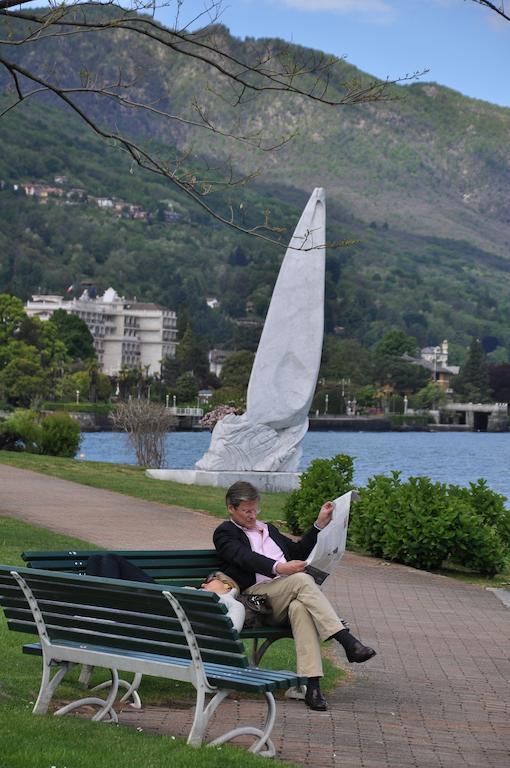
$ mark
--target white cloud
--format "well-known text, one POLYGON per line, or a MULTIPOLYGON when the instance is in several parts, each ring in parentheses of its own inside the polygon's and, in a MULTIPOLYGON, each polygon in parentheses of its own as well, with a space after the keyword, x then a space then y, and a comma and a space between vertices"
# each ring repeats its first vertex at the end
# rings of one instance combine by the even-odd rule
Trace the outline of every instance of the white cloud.
POLYGON ((394 9, 392 8, 391 3, 384 0, 283 0, 284 4, 290 7, 305 11, 329 11, 344 14, 361 13, 365 15, 370 13, 379 19, 388 17, 393 14, 394 9))

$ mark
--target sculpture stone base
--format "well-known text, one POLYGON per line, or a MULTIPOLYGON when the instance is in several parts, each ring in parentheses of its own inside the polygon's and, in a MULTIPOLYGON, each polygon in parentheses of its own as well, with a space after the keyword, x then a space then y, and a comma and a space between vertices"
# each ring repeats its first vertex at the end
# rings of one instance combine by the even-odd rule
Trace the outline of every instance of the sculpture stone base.
POLYGON ((193 469, 189 470, 183 469, 149 469, 144 473, 149 477, 160 480, 169 480, 183 484, 192 485, 223 487, 227 488, 235 482, 241 480, 251 482, 260 492, 289 492, 298 488, 300 481, 300 473, 286 472, 261 472, 239 471, 209 471, 193 469))

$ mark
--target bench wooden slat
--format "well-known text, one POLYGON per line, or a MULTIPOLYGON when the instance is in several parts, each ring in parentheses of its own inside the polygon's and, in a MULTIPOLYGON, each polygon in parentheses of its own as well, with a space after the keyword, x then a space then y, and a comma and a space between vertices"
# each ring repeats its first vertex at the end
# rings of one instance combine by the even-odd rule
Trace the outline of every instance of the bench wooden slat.
MULTIPOLYGON (((56 645, 73 641, 78 645, 85 647, 91 644, 99 644, 103 647, 113 648, 123 652, 136 652, 153 653, 158 655, 172 657, 174 656, 190 660, 188 645, 179 641, 175 643, 157 641, 147 642, 140 638, 134 638, 126 635, 83 629, 47 624, 48 632, 52 643, 56 645)), ((201 651, 203 659, 220 663, 227 659, 232 661, 232 666, 247 667, 248 663, 245 657, 221 651, 213 652, 202 647, 201 651)), ((26 633, 31 632, 34 627, 30 622, 17 621, 15 625, 8 621, 9 628, 26 633)))
MULTIPOLYGON (((103 622, 124 620, 140 627, 153 627, 157 629, 170 629, 179 627, 178 619, 164 616, 161 612, 147 613, 137 613, 127 610, 122 610, 120 605, 117 610, 101 606, 99 610, 82 603, 60 603, 54 600, 45 601, 41 599, 40 603, 43 615, 50 613, 72 617, 78 615, 84 620, 88 619, 92 622, 103 622)), ((212 634, 219 637, 230 637, 232 633, 232 627, 230 619, 227 614, 221 613, 215 615, 209 612, 203 612, 195 611, 190 618, 191 623, 195 631, 199 634, 212 634)), ((19 598, 10 596, 2 598, 2 603, 7 610, 14 611, 24 607, 23 601, 19 598)))
MULTIPOLYGON (((161 551, 109 550, 110 553, 121 555, 143 569, 157 568, 177 572, 195 571, 205 574, 218 568, 219 560, 216 550, 171 550, 161 551)), ((53 570, 82 568, 86 568, 88 558, 94 555, 106 553, 96 549, 95 551, 23 552, 22 557, 28 567, 41 568, 53 570)))
MULTIPOLYGON (((136 550, 111 550, 111 552, 125 557, 157 580, 198 586, 209 573, 219 568, 219 559, 215 549, 209 550, 162 550, 158 551, 136 550)), ((23 552, 22 557, 29 567, 82 574, 86 572, 88 558, 93 555, 101 554, 102 550, 81 550, 79 551, 62 551, 58 552, 32 551, 23 552)))
MULTIPOLYGON (((141 614, 117 610, 109 610, 102 608, 98 611, 94 611, 92 607, 75 605, 63 608, 51 602, 46 606, 42 600, 42 612, 45 619, 50 617, 52 621, 58 616, 62 622, 75 619, 78 614, 81 622, 97 626, 97 622, 107 623, 112 620, 119 624, 122 620, 138 631, 144 629, 156 631, 180 631, 180 624, 176 618, 160 616, 153 617, 148 614, 141 614)), ((234 650, 238 649, 238 640, 233 641, 231 622, 227 616, 216 617, 213 623, 205 615, 202 620, 198 619, 192 623, 195 633, 201 637, 211 636, 213 641, 217 641, 223 648, 231 643, 234 650)), ((31 612, 20 599, 4 598, 2 602, 6 616, 8 619, 25 621, 31 617, 31 612)))
MULTIPOLYGON (((145 603, 150 611, 158 612, 158 607, 165 614, 167 608, 160 598, 162 585, 155 585, 143 582, 111 579, 86 576, 81 576, 78 583, 74 581, 77 575, 66 573, 57 573, 50 587, 45 576, 47 572, 34 569, 30 569, 27 574, 34 592, 43 599, 58 595, 59 599, 65 600, 67 595, 80 595, 80 599, 89 600, 95 605, 99 605, 104 601, 103 594, 109 594, 113 589, 118 595, 118 604, 122 605, 123 599, 127 606, 132 604, 133 594, 143 595, 145 603)), ((218 614, 218 609, 212 606, 217 602, 217 598, 213 593, 202 590, 189 589, 185 587, 172 587, 182 605, 189 609, 191 613, 199 611, 205 613, 210 612, 214 615, 218 614)), ((221 604, 220 612, 227 613, 227 609, 221 604)))
MULTIPOLYGON (((96 592, 84 589, 79 597, 66 587, 66 591, 37 590, 37 599, 45 608, 57 604, 61 606, 61 610, 70 613, 77 608, 90 606, 90 611, 98 615, 103 611, 108 614, 110 604, 108 597, 108 593, 103 590, 96 592)), ((135 599, 141 595, 133 595, 130 600, 128 591, 116 595, 116 610, 128 615, 139 614, 141 624, 146 616, 148 621, 150 616, 168 618, 168 611, 163 601, 156 601, 152 595, 143 600, 143 594, 137 603, 135 599)), ((227 625, 230 626, 226 608, 222 603, 217 609, 213 603, 200 603, 192 601, 182 601, 182 602, 192 623, 199 623, 204 621, 217 626, 218 630, 227 625)), ((13 594, 5 598, 9 600, 20 599, 18 595, 13 594)))
MULTIPOLYGON (((159 623, 155 625, 149 622, 142 624, 124 621, 110 621, 102 617, 86 616, 81 610, 77 614, 69 613, 61 613, 51 611, 41 613, 45 621, 53 626, 60 626, 64 627, 75 626, 80 629, 92 629, 100 627, 115 627, 115 631, 121 634, 131 631, 148 639, 161 639, 176 633, 182 635, 177 621, 170 623, 166 626, 159 623)), ((232 637, 232 632, 226 627, 222 637, 215 630, 214 626, 205 623, 195 629, 195 633, 202 643, 209 648, 225 648, 233 653, 239 652, 241 647, 240 641, 232 637)), ((29 610, 21 608, 6 608, 5 613, 7 619, 13 622, 19 621, 34 623, 29 610)))
MULTIPOLYGON (((166 625, 161 622, 154 622, 142 624, 134 622, 118 621, 114 624, 110 625, 115 633, 124 634, 130 631, 136 632, 140 637, 150 640, 180 637, 183 644, 185 643, 179 621, 170 619, 166 625)), ((205 624, 195 630, 197 637, 211 649, 222 649, 235 653, 239 653, 239 645, 237 641, 233 641, 231 632, 225 630, 222 636, 216 633, 211 636, 211 626, 205 624)), ((74 614, 67 615, 50 611, 43 611, 43 617, 47 623, 64 627, 74 626, 79 629, 89 629, 97 625, 98 620, 105 624, 104 618, 87 617, 82 614, 78 617, 74 614)), ((30 610, 26 608, 5 608, 5 614, 14 630, 16 622, 21 622, 25 625, 33 624, 35 631, 35 624, 30 610)))
MULTIPOLYGON (((59 612, 74 615, 78 609, 85 614, 106 619, 121 616, 132 620, 139 624, 152 623, 156 626, 163 626, 176 621, 174 614, 164 610, 164 602, 155 602, 153 598, 140 602, 135 602, 134 597, 130 600, 126 594, 116 595, 116 604, 115 609, 111 608, 106 595, 103 592, 99 593, 100 601, 93 593, 85 593, 85 600, 75 600, 73 595, 67 589, 64 595, 49 590, 38 594, 38 600, 41 607, 46 611, 58 607, 59 612)), ((215 631, 219 632, 226 631, 230 634, 231 628, 231 622, 224 605, 212 603, 204 605, 195 602, 186 604, 190 619, 194 626, 200 627, 204 623, 215 627, 215 631)), ((4 590, 2 600, 5 606, 11 608, 21 607, 25 604, 23 596, 20 591, 16 592, 4 590)))
MULTIPOLYGON (((156 645, 160 643, 170 647, 183 646, 188 657, 187 644, 183 635, 176 630, 172 631, 158 631, 124 624, 107 626, 103 624, 99 632, 95 623, 83 621, 79 619, 45 616, 46 623, 50 630, 50 637, 84 637, 89 638, 91 634, 99 638, 105 632, 117 638, 117 642, 124 647, 130 647, 131 633, 135 632, 140 643, 145 641, 146 651, 151 644, 156 645)), ((202 651, 203 656, 210 658, 219 654, 223 657, 226 654, 236 666, 247 666, 244 650, 240 650, 239 645, 226 638, 221 638, 209 635, 197 635, 202 651)), ((23 616, 19 610, 15 616, 10 615, 10 610, 7 614, 9 630, 37 634, 37 627, 26 611, 23 616)))
MULTIPOLYGON (((74 629, 49 625, 48 630, 51 640, 58 645, 62 640, 73 641, 80 645, 84 645, 92 643, 111 648, 115 648, 125 652, 132 651, 138 653, 153 654, 164 657, 177 657, 189 660, 190 656, 187 644, 181 642, 175 643, 156 641, 144 641, 143 638, 118 635, 104 631, 98 632, 74 629)), ((203 661, 219 663, 229 663, 232 667, 247 668, 249 664, 244 652, 236 654, 227 650, 217 650, 209 649, 206 643, 200 642, 200 650, 203 661)))
MULTIPOLYGON (((218 569, 218 560, 205 562, 201 560, 197 561, 192 560, 180 562, 176 562, 168 558, 148 559, 150 558, 138 559, 129 557, 128 559, 142 569, 151 575, 158 572, 165 574, 173 574, 184 577, 187 575, 193 576, 208 575, 210 572, 218 569)), ((30 566, 35 568, 58 571, 58 570, 67 571, 86 570, 88 560, 84 558, 75 560, 67 559, 46 559, 31 561, 30 566)))
POLYGON ((154 558, 168 558, 170 553, 177 558, 180 558, 184 560, 189 559, 218 560, 216 549, 180 550, 119 550, 115 549, 107 550, 96 549, 94 550, 27 551, 23 552, 21 556, 24 561, 28 563, 36 560, 44 559, 79 558, 87 558, 92 555, 103 554, 109 552, 131 558, 149 557, 154 558))

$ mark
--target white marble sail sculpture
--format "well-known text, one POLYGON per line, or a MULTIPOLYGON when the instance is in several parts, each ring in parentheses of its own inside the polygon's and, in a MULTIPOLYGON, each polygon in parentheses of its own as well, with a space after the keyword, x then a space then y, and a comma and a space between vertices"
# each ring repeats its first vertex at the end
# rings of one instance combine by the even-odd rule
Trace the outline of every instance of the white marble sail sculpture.
POLYGON ((249 382, 246 413, 241 416, 230 415, 218 422, 212 433, 209 449, 195 466, 200 470, 233 471, 296 472, 301 455, 300 444, 308 428, 308 414, 314 394, 320 364, 323 336, 325 252, 325 191, 318 187, 312 194, 305 208, 286 252, 272 296, 249 382))

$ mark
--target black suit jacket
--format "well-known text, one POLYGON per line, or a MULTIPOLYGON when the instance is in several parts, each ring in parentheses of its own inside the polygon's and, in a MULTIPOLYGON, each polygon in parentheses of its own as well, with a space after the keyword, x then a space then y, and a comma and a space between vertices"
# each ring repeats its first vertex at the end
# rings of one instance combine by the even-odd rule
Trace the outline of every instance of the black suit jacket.
MULTIPOLYGON (((229 520, 216 527, 213 537, 215 547, 221 560, 219 569, 235 580, 242 591, 255 583, 257 572, 274 579, 273 567, 275 560, 252 551, 249 539, 242 529, 229 520)), ((272 524, 268 523, 269 535, 282 550, 287 560, 297 559, 304 560, 308 557, 316 542, 319 530, 313 525, 297 543, 283 534, 272 524)))

